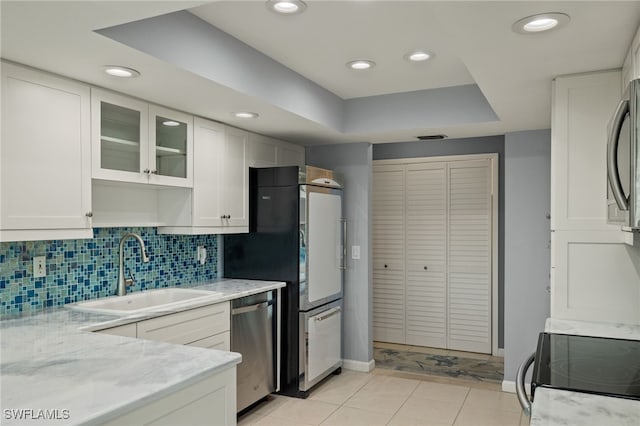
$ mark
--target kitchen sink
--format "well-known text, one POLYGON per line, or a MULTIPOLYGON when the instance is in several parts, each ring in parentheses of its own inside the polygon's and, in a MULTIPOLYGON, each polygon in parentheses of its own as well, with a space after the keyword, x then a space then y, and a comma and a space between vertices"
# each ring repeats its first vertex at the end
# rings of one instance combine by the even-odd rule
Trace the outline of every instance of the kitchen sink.
POLYGON ((68 308, 81 311, 99 313, 128 314, 138 313, 173 307, 185 303, 207 298, 213 300, 222 296, 221 292, 203 290, 174 288, 168 288, 135 293, 123 296, 118 296, 72 304, 68 305, 68 308))

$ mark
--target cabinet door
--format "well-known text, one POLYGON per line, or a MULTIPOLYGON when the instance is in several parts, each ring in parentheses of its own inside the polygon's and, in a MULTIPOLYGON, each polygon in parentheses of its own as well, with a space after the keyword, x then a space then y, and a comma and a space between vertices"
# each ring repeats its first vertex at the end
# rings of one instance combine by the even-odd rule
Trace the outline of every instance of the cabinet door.
POLYGON ((230 127, 225 127, 224 150, 222 158, 220 182, 221 200, 221 210, 222 216, 226 216, 223 220, 223 226, 236 227, 244 227, 248 226, 248 170, 247 161, 248 139, 248 132, 230 127))
POLYGON ((277 165, 276 158, 276 152, 277 148, 274 141, 264 136, 252 133, 249 133, 248 137, 249 139, 249 159, 248 163, 249 167, 273 167, 277 165))
POLYGON ((559 77, 554 82, 552 117, 551 171, 551 230, 613 230, 617 228, 607 224, 607 198, 606 155, 607 125, 620 99, 620 71, 616 71, 559 77))
POLYGON ((0 219, 1 239, 10 240, 14 237, 21 240, 64 238, 64 235, 42 233, 28 237, 12 236, 10 230, 58 230, 65 229, 82 231, 65 238, 90 238, 91 221, 87 214, 91 208, 90 139, 90 96, 89 87, 47 74, 9 64, 2 64, 2 137, 1 142, 0 173, 0 219))
POLYGON ((405 245, 405 217, 404 213, 405 203, 405 174, 403 165, 392 165, 390 166, 375 166, 373 176, 373 224, 372 228, 373 248, 373 323, 374 340, 397 343, 405 343, 405 271, 404 267, 405 245))
POLYGON ((97 89, 91 89, 92 116, 92 174, 93 178, 126 182, 147 183, 150 171, 148 137, 148 104, 134 99, 97 89))
POLYGON ((305 152, 304 148, 294 145, 285 143, 281 143, 277 148, 277 165, 280 166, 301 166, 301 167, 305 165, 305 152))
POLYGON ((194 121, 194 174, 193 197, 193 225, 203 227, 220 227, 223 223, 220 203, 221 195, 221 187, 220 182, 222 171, 222 155, 224 148, 225 126, 215 122, 196 117, 194 121))
POLYGON ((193 116, 157 106, 151 105, 149 109, 149 135, 150 145, 148 162, 150 170, 149 182, 155 184, 189 187, 193 186, 193 116))
POLYGON ((492 181, 491 163, 489 159, 476 161, 458 161, 449 163, 449 202, 448 211, 449 215, 448 262, 447 268, 448 278, 448 349, 486 353, 491 353, 492 345, 492 181))
POLYGON ((447 348, 447 235, 448 217, 447 164, 443 162, 407 165, 406 174, 406 344, 447 348))

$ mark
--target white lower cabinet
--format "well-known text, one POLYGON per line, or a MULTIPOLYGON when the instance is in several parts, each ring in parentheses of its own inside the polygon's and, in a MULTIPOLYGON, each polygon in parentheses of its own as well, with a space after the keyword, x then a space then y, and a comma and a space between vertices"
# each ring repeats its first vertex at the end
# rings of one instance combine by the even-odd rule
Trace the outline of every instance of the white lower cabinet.
MULTIPOLYGON (((168 425, 236 425, 236 366, 228 369, 105 423, 107 425, 168 425)), ((158 317, 130 324, 100 330, 101 333, 143 339, 159 341, 197 347, 230 351, 230 301, 216 304, 158 317)))
POLYGON ((217 304, 159 317, 143 321, 137 323, 137 338, 160 341, 178 344, 186 345, 230 331, 230 306, 229 302, 217 304))
POLYGON ((187 426, 216 425, 236 425, 236 366, 226 370, 132 411, 102 424, 116 426, 126 425, 187 426))
POLYGON ((90 87, 60 77, 7 63, 2 63, 2 128, 0 166, 0 241, 15 241, 92 238, 91 206, 90 87))

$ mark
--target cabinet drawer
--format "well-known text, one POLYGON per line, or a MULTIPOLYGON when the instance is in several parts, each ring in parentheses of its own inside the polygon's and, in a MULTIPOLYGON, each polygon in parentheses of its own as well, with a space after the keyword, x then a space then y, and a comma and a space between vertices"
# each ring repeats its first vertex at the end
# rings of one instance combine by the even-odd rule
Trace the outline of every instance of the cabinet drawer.
POLYGON ((137 326, 137 337, 144 339, 161 341, 179 344, 187 344, 230 330, 230 306, 229 302, 219 304, 213 305, 139 322, 137 326))
POLYGON ((225 332, 189 343, 188 346, 191 346, 203 348, 214 349, 226 351, 230 351, 230 331, 225 332))

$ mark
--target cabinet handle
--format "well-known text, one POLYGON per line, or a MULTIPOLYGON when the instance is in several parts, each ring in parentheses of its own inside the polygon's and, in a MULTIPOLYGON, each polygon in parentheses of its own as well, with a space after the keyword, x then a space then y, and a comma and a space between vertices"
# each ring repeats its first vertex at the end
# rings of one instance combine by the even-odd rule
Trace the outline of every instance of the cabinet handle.
POLYGON ((157 175, 158 173, 158 171, 157 170, 153 170, 152 169, 151 174, 157 175))
POLYGON ((146 174, 150 174, 150 169, 145 169, 143 172, 146 174))
POLYGON ((227 215, 227 219, 230 219, 231 217, 231 215, 227 215))
POLYGON ((87 212, 85 215, 86 217, 91 218, 93 217, 93 213, 91 212, 87 212))

